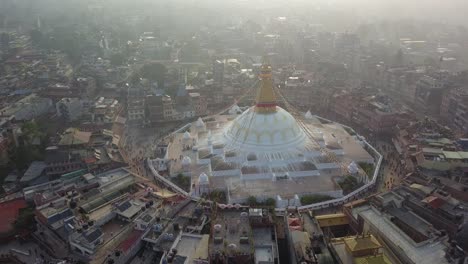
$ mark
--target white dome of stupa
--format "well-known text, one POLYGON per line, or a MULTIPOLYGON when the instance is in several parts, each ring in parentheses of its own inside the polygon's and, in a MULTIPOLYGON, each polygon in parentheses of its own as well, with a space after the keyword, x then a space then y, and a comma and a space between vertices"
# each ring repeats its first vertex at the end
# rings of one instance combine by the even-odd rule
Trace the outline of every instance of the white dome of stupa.
POLYGON ((187 156, 184 156, 181 162, 182 165, 185 166, 190 165, 191 163, 191 158, 187 156))
POLYGON ((359 171, 358 165, 353 161, 348 165, 347 169, 350 174, 357 174, 359 171))
POLYGON ((229 127, 225 130, 224 135, 228 145, 238 146, 244 149, 259 151, 282 150, 289 148, 298 146, 302 144, 307 137, 292 115, 282 108, 277 106, 274 112, 270 112, 264 113, 256 111, 255 106, 247 110, 235 119, 229 127))
POLYGON ((209 180, 208 176, 204 173, 200 174, 198 181, 199 186, 200 185, 204 185, 209 184, 209 180))
POLYGON ((312 119, 313 117, 313 116, 310 111, 309 109, 304 116, 306 119, 312 119))
POLYGON ((302 147, 306 138, 306 134, 298 124, 293 116, 285 110, 277 105, 276 97, 273 87, 273 81, 270 64, 266 62, 261 67, 260 77, 262 81, 256 99, 256 105, 248 109, 240 115, 228 126, 224 132, 224 136, 226 140, 226 144, 240 149, 257 152, 283 151, 287 149, 302 147))

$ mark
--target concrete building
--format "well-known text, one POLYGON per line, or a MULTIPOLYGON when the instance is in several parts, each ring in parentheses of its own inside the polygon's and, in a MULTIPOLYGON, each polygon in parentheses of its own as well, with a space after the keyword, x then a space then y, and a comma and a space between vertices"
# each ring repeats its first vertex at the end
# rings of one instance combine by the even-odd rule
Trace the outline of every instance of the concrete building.
POLYGON ((53 104, 51 99, 47 98, 40 97, 34 93, 23 98, 16 102, 12 103, 0 110, 0 116, 3 117, 13 118, 14 119, 20 121, 30 120, 34 118, 48 113, 53 110, 53 104))
POLYGON ((419 263, 423 264, 442 263, 449 263, 445 253, 448 247, 444 242, 447 238, 445 234, 434 228, 432 224, 418 215, 414 212, 402 205, 404 198, 391 192, 387 192, 378 197, 378 202, 372 205, 364 201, 354 202, 349 205, 345 205, 345 212, 348 216, 350 220, 350 224, 358 234, 372 234, 376 239, 385 249, 391 257, 396 259, 401 263, 419 263))
POLYGON ((221 87, 223 86, 224 78, 224 66, 225 68, 224 61, 222 60, 215 60, 213 63, 213 78, 215 85, 221 87))
POLYGON ((444 94, 441 105, 440 114, 446 123, 450 125, 462 133, 468 134, 468 89, 459 88, 455 88, 444 94))
POLYGON ((429 115, 438 116, 440 113, 440 109, 442 100, 445 90, 444 86, 445 82, 439 77, 435 78, 427 75, 420 78, 416 85, 415 100, 415 108, 420 110, 429 115))
POLYGON ((56 110, 57 116, 61 117, 67 122, 75 121, 81 117, 83 113, 83 104, 81 99, 77 98, 62 98, 61 100, 56 103, 56 110))
POLYGON ((111 98, 99 97, 94 103, 94 105, 92 105, 91 114, 91 121, 95 123, 102 123, 106 124, 113 123, 118 113, 121 108, 121 106, 118 101, 118 100, 111 98))
POLYGON ((79 251, 83 255, 88 256, 92 256, 96 251, 99 245, 103 242, 103 238, 104 234, 100 229, 91 229, 80 233, 78 232, 72 234, 69 239, 70 246, 72 251, 79 251))
POLYGON ((162 96, 151 95, 147 96, 145 100, 146 109, 147 115, 146 113, 147 121, 152 122, 160 122, 164 120, 164 119, 163 96, 162 96))

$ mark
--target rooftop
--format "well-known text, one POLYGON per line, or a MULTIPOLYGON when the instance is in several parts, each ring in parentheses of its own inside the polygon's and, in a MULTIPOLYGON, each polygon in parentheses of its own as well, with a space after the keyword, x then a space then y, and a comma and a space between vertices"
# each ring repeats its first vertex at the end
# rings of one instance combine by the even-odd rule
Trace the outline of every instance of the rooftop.
POLYGON ((248 212, 243 213, 237 210, 219 210, 216 219, 211 220, 213 229, 212 234, 213 238, 210 242, 210 254, 214 254, 218 252, 224 252, 228 254, 236 252, 243 254, 248 254, 252 253, 253 245, 251 245, 252 239, 251 227, 249 221, 248 212))
POLYGON ((33 161, 24 174, 20 181, 21 182, 28 182, 35 179, 41 175, 45 169, 46 169, 47 165, 45 162, 41 161, 33 161))
POLYGON ((377 231, 385 236, 387 241, 390 241, 399 247, 401 251, 415 263, 428 264, 439 264, 448 263, 445 257, 445 252, 446 246, 440 241, 427 241, 424 243, 417 244, 378 210, 370 206, 365 205, 352 210, 359 210, 358 214, 368 223, 372 226, 372 229, 377 231))
POLYGON ((11 231, 13 229, 13 225, 17 218, 19 214, 20 209, 27 207, 26 201, 23 199, 17 199, 15 200, 8 201, 6 202, 0 203, 0 210, 2 213, 2 217, 0 217, 0 234, 4 234, 11 231))

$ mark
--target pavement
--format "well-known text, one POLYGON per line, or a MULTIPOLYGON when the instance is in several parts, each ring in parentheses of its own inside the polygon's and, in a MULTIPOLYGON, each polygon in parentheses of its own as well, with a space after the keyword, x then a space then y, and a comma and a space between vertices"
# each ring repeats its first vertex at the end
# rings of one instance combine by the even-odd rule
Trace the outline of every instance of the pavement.
POLYGON ((377 149, 384 157, 384 162, 382 168, 383 178, 382 183, 379 187, 379 191, 385 191, 390 190, 397 186, 399 186, 404 178, 405 174, 403 167, 400 163, 400 159, 396 150, 393 145, 382 141, 377 141, 375 145, 377 149))

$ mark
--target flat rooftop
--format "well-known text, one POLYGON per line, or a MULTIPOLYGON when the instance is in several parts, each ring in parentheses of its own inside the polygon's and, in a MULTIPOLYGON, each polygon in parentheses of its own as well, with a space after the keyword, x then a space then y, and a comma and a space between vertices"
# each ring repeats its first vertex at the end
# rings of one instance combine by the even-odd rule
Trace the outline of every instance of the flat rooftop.
MULTIPOLYGON (((250 195, 271 197, 277 194, 281 195, 283 197, 287 197, 294 196, 295 194, 326 193, 332 191, 341 191, 341 188, 334 182, 334 178, 341 175, 326 175, 322 174, 322 175, 306 177, 295 177, 290 180, 281 180, 273 181, 269 179, 265 179, 242 181, 239 179, 227 178, 229 179, 218 179, 220 180, 225 180, 227 185, 229 186, 230 195, 231 199, 239 199, 244 198, 250 195)), ((213 179, 217 177, 210 177, 213 179)), ((219 180, 215 179, 214 182, 219 180)))
POLYGON ((362 207, 358 207, 360 216, 364 218, 364 220, 385 235, 389 241, 391 241, 401 249, 414 263, 423 264, 441 264, 448 263, 445 257, 445 252, 446 246, 440 241, 433 242, 429 241, 426 243, 415 244, 410 237, 406 236, 402 231, 381 213, 371 206, 366 205, 362 207))
POLYGON ((183 233, 174 244, 176 244, 172 247, 178 250, 176 255, 186 259, 185 263, 192 263, 194 259, 208 259, 208 253, 209 235, 196 235, 183 233))
POLYGON ((251 229, 247 211, 247 216, 241 217, 242 212, 237 210, 219 210, 217 218, 212 220, 213 227, 212 238, 210 242, 210 253, 213 254, 217 252, 222 252, 227 249, 242 253, 251 253, 251 229), (242 237, 248 238, 248 243, 239 243, 242 237))
POLYGON ((255 252, 254 257, 255 255, 255 263, 268 262, 272 262, 273 264, 275 258, 278 258, 278 255, 276 241, 272 240, 272 235, 273 227, 265 227, 261 228, 253 228, 253 235, 255 252))

